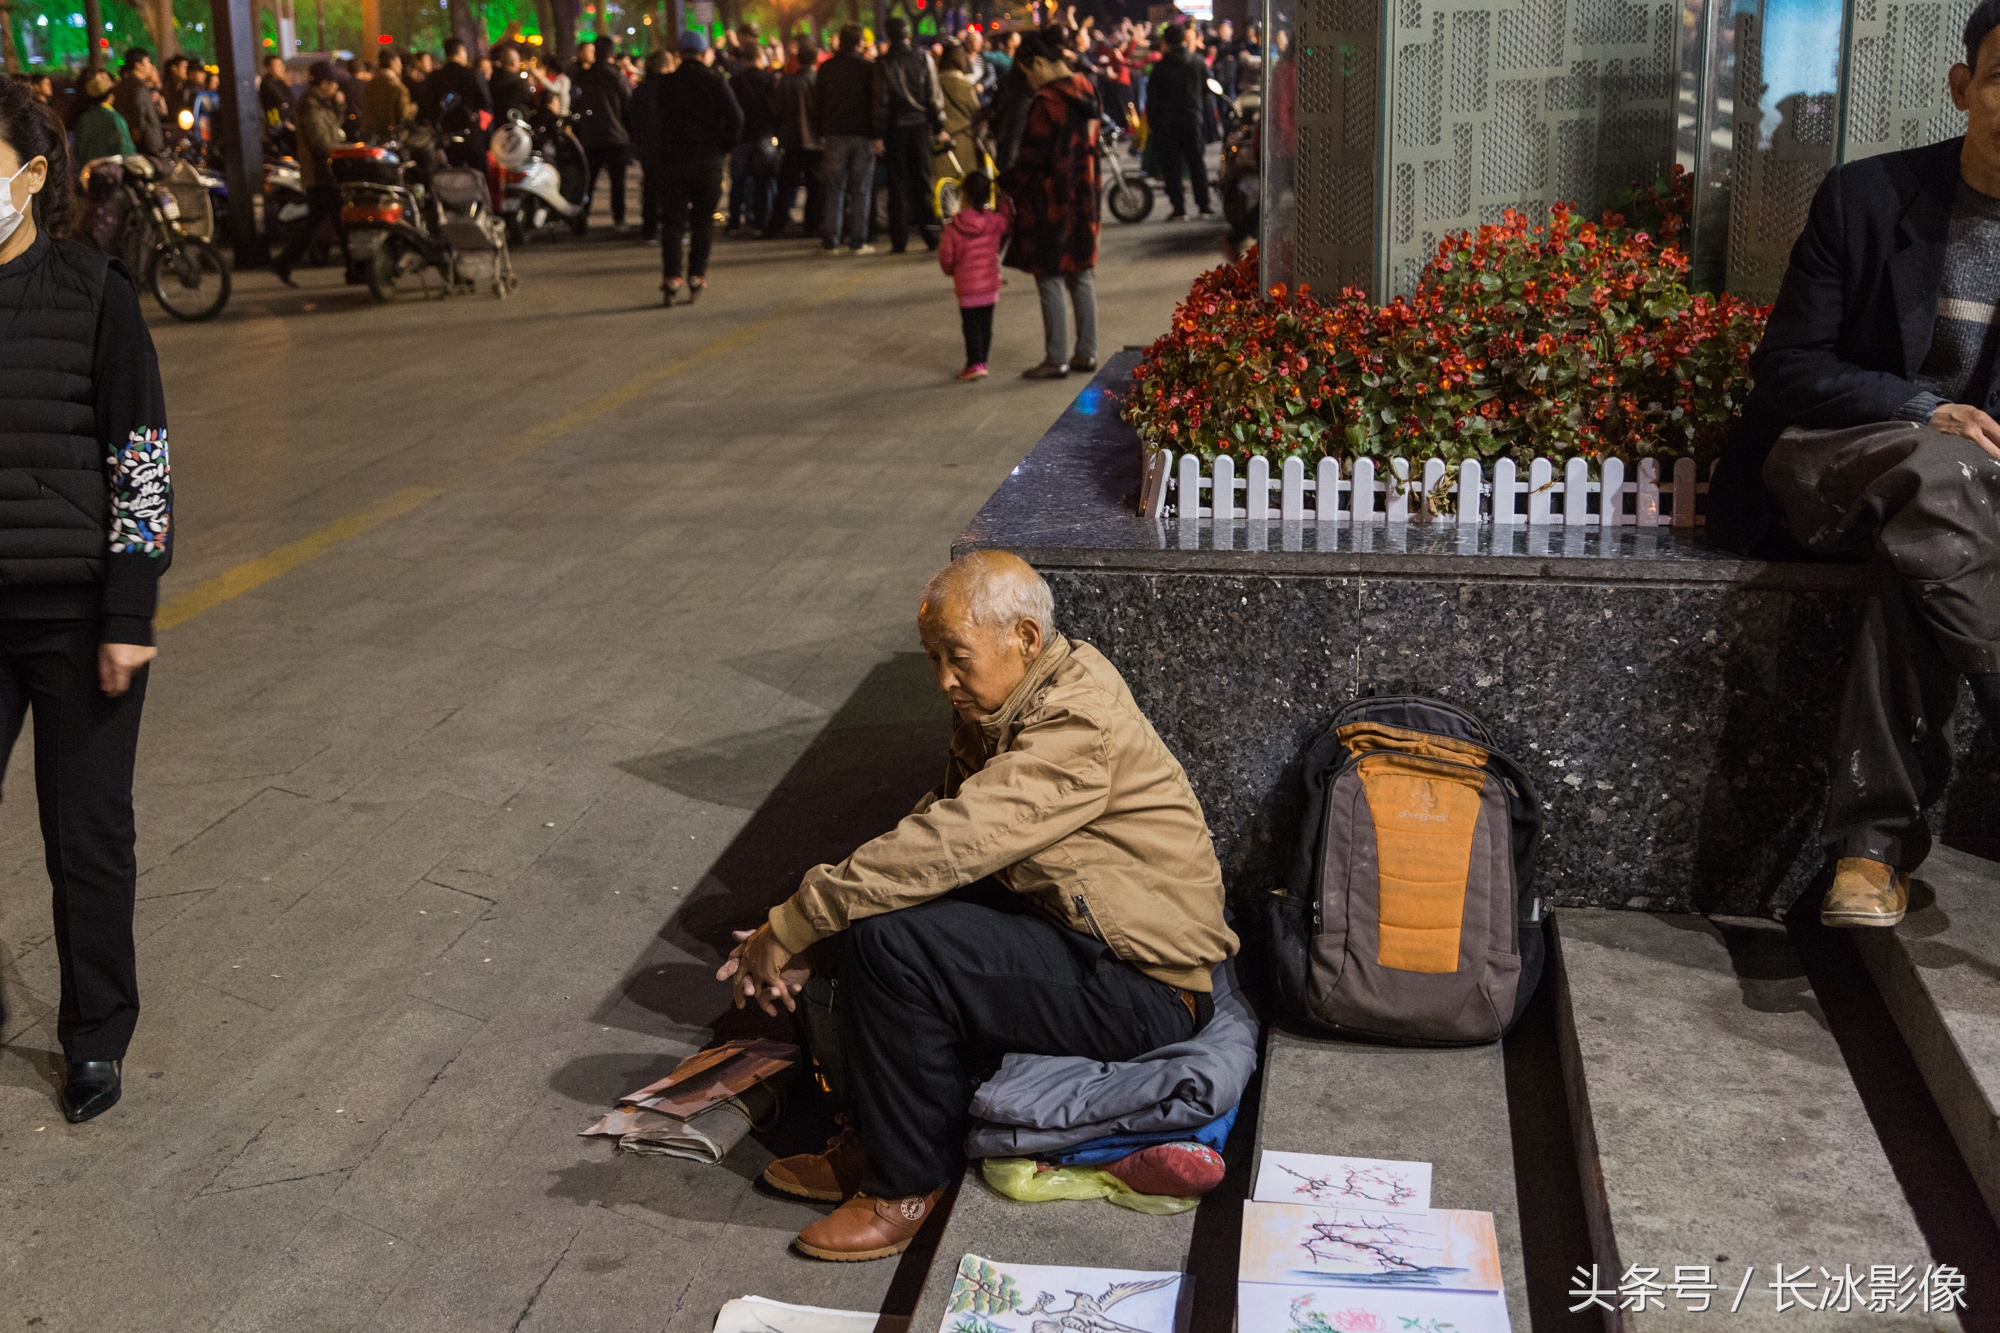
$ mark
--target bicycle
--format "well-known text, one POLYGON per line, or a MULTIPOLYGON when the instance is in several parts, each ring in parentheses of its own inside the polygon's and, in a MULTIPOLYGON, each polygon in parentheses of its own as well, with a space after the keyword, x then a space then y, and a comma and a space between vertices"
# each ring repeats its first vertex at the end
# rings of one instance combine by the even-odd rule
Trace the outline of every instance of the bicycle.
MULTIPOLYGON (((966 172, 960 162, 954 148, 947 147, 944 152, 954 174, 938 177, 934 184, 933 205, 940 224, 949 220, 961 207, 961 191, 966 172)), ((980 161, 975 165, 991 181, 997 179, 997 172, 992 157, 981 147, 979 151, 980 161)))

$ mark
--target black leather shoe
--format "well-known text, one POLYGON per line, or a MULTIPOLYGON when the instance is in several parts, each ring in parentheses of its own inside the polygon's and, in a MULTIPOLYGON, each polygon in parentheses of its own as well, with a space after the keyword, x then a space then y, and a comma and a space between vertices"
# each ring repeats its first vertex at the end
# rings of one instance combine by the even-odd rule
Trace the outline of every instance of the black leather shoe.
POLYGON ((69 1123, 81 1123, 106 1111, 119 1101, 122 1090, 120 1061, 87 1061, 68 1064, 63 1094, 63 1114, 69 1123))

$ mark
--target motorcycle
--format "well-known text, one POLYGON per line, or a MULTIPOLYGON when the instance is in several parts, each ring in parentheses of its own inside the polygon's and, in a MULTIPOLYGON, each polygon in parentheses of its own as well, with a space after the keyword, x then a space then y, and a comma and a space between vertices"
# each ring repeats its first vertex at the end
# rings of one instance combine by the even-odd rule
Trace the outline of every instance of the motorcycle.
POLYGON ((560 218, 576 236, 585 234, 591 197, 587 192, 587 168, 582 148, 571 131, 573 116, 544 116, 539 126, 515 111, 493 131, 488 148, 503 171, 504 184, 502 213, 510 242, 522 246, 560 218))
POLYGON ((1232 127, 1224 139, 1222 163, 1218 182, 1224 215, 1229 227, 1225 246, 1231 260, 1240 259, 1250 241, 1259 235, 1261 208, 1260 154, 1261 148, 1261 97, 1256 91, 1245 91, 1230 105, 1232 127))
POLYGON ((1152 187, 1127 153, 1120 153, 1119 146, 1131 142, 1132 128, 1103 115, 1097 147, 1101 177, 1105 183, 1105 203, 1114 217, 1125 224, 1136 224, 1148 217, 1154 206, 1152 187))
POLYGON ((428 293, 428 272, 435 270, 443 280, 443 292, 472 290, 476 285, 464 261, 479 254, 487 257, 492 293, 502 299, 518 286, 508 252, 504 225, 492 214, 484 173, 450 166, 435 170, 427 181, 411 178, 401 144, 345 144, 330 153, 331 171, 342 192, 342 216, 353 261, 378 303, 393 300, 399 285, 416 276, 428 293))
POLYGON ((95 159, 84 166, 81 180, 88 205, 82 227, 85 237, 99 249, 121 260, 171 317, 191 323, 213 318, 227 303, 231 289, 230 266, 211 242, 215 227, 209 188, 190 164, 136 155, 95 159))

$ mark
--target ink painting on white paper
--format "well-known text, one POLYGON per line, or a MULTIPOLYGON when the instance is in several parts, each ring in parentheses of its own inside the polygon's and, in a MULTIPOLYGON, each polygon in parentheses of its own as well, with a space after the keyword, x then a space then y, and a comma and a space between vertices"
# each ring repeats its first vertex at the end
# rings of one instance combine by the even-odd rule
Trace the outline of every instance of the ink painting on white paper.
POLYGON ((1427 1163, 1264 1151, 1252 1199, 1263 1202, 1382 1208, 1405 1212, 1430 1208, 1432 1166, 1427 1163))
POLYGON ((1181 1272, 1152 1272, 1015 1264, 965 1254, 958 1269, 940 1333, 1173 1333, 1186 1322, 1181 1272))

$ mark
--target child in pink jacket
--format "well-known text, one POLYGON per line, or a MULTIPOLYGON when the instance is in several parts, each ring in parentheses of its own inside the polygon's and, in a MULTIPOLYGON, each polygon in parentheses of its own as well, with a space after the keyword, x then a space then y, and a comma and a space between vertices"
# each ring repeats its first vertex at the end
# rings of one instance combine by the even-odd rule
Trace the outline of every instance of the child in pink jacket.
POLYGON ((944 228, 937 255, 943 272, 953 278, 966 347, 966 365, 957 378, 966 381, 987 377, 995 307, 1001 285, 1001 252, 1012 225, 1012 205, 1004 200, 997 209, 989 207, 994 183, 982 172, 973 172, 961 184, 963 206, 944 228))

